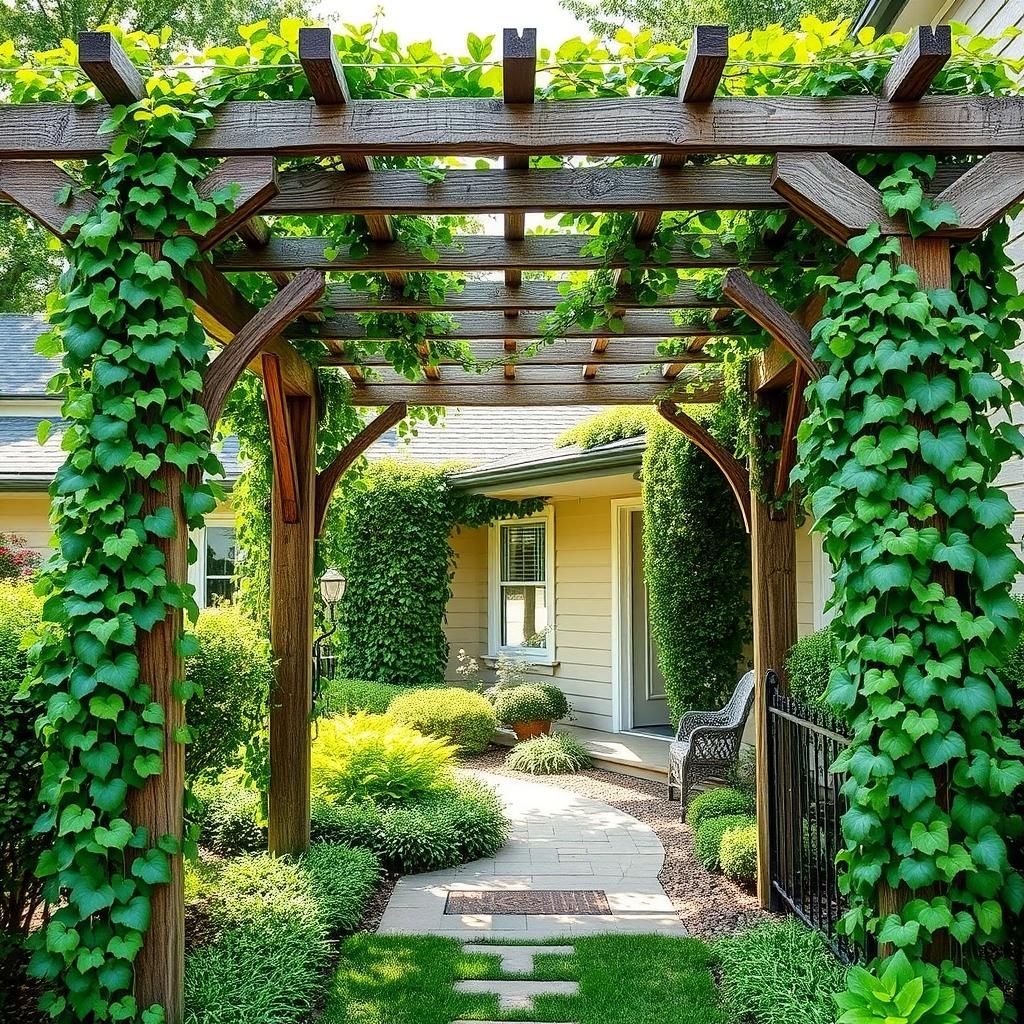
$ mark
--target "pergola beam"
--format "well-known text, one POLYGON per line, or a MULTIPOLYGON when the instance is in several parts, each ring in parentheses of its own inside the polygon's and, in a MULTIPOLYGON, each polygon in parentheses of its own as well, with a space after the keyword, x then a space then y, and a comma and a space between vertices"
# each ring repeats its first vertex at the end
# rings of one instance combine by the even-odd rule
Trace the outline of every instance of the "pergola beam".
POLYGON ((952 53, 951 28, 947 23, 934 26, 921 26, 915 29, 907 43, 897 56, 880 89, 881 97, 890 102, 914 102, 920 100, 927 92, 936 76, 950 59, 952 53))
POLYGON ((78 35, 79 65, 104 99, 112 106, 130 105, 144 98, 146 94, 145 82, 118 41, 109 32, 82 31, 78 35))
POLYGON ((797 459, 797 432, 806 412, 806 404, 804 393, 808 383, 808 379, 802 368, 797 364, 790 389, 782 433, 774 482, 774 494, 777 496, 785 493, 789 488, 790 476, 797 459))
POLYGON ((286 394, 283 385, 278 357, 272 354, 262 354, 264 392, 268 418, 274 477, 281 504, 281 514, 285 523, 298 523, 302 500, 299 492, 296 449, 292 435, 286 394))
MULTIPOLYGON (((269 156, 253 157, 234 157, 223 160, 203 181, 196 190, 203 199, 208 199, 220 189, 233 184, 239 184, 239 191, 233 201, 233 209, 221 215, 215 226, 200 239, 200 248, 204 251, 211 249, 233 233, 237 232, 259 212, 264 209, 279 190, 275 159, 269 156)), ((258 231, 263 222, 257 221, 251 230, 258 231)))
POLYGON ((347 443, 326 468, 317 474, 315 496, 314 535, 318 537, 322 530, 331 498, 341 478, 347 470, 376 440, 406 417, 408 408, 405 402, 398 402, 389 406, 366 425, 360 433, 347 443))
POLYGON ((87 213, 95 206, 95 197, 77 192, 77 184, 68 173, 51 162, 19 161, 2 161, 0 165, 0 201, 14 204, 60 240, 65 241, 77 232, 77 227, 65 231, 65 223, 69 217, 87 213), (55 197, 65 189, 69 190, 67 203, 58 203, 55 197))

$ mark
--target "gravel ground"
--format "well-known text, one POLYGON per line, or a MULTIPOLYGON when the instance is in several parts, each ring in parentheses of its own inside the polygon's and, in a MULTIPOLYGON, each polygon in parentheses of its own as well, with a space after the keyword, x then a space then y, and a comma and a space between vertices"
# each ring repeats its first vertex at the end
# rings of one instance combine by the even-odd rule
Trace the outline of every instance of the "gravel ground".
POLYGON ((600 769, 590 769, 574 775, 534 776, 508 770, 503 763, 508 749, 492 746, 486 753, 461 759, 466 766, 511 777, 524 778, 560 787, 583 796, 607 803, 632 815, 652 827, 666 850, 665 864, 659 877, 679 916, 692 936, 712 939, 732 934, 768 916, 759 906, 755 894, 721 875, 713 874, 705 870, 693 854, 693 833, 689 826, 679 822, 679 804, 666 801, 664 784, 623 775, 600 769))

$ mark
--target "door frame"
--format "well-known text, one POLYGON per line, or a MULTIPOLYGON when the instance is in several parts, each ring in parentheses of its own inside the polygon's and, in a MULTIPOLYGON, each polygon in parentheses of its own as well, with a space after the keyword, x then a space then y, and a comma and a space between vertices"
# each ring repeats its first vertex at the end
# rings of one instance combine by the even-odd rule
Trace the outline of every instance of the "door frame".
POLYGON ((631 641, 632 631, 632 604, 628 594, 631 577, 632 548, 630 526, 630 513, 643 510, 642 496, 611 499, 611 610, 612 732, 628 732, 632 727, 632 689, 633 681, 631 641))

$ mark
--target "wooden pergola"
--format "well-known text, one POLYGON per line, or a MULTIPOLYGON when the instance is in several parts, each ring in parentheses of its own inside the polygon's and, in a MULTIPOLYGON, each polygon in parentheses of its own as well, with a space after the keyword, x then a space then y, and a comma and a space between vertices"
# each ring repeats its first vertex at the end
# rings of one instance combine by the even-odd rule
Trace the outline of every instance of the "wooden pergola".
MULTIPOLYGON (((808 334, 824 302, 819 295, 799 310, 785 310, 743 271, 773 265, 776 253, 764 245, 739 262, 733 247, 714 237, 696 253, 682 243, 670 254, 670 267, 727 269, 723 301, 703 299, 687 282, 654 307, 644 307, 619 279, 622 332, 572 330, 523 359, 521 347, 545 339, 542 320, 563 298, 551 280, 523 280, 523 271, 599 269, 604 261, 580 253, 588 236, 525 234, 525 213, 577 211, 631 211, 638 246, 650 240, 664 211, 779 209, 792 211, 841 243, 878 222, 928 288, 950 285, 950 240, 976 235, 1024 197, 1024 99, 925 96, 952 51, 949 28, 919 28, 894 63, 879 98, 716 97, 728 54, 728 31, 704 26, 694 33, 677 96, 536 102, 536 32, 505 30, 503 99, 351 100, 329 29, 301 29, 299 55, 314 101, 234 101, 223 104, 192 147, 195 154, 221 161, 204 186, 241 185, 234 210, 199 242, 213 257, 204 269, 206 294, 191 293, 208 335, 223 346, 204 378, 204 408, 215 422, 234 383, 247 368, 263 377, 273 447, 274 475, 271 556, 272 643, 278 663, 271 719, 270 849, 280 853, 301 852, 309 842, 311 661, 314 545, 332 490, 349 464, 413 405, 476 406, 657 403, 661 413, 703 449, 726 476, 752 536, 755 677, 780 668, 796 636, 795 533, 792 504, 781 509, 751 493, 748 470, 683 411, 685 403, 716 401, 722 389, 707 339, 730 332, 728 315, 735 306, 771 335, 773 343, 752 365, 750 393, 782 435, 773 493, 786 491, 806 383, 818 375, 808 334), (474 354, 496 364, 482 375, 424 351, 422 379, 409 382, 379 356, 365 357, 366 333, 355 314, 371 310, 439 311, 402 293, 406 274, 416 271, 502 271, 504 280, 471 280, 442 307, 459 323, 445 338, 468 342, 474 354), (940 169, 935 190, 959 211, 960 225, 917 240, 882 208, 879 192, 838 156, 908 150, 981 156, 978 162, 940 169), (385 409, 318 475, 315 466, 318 396, 315 371, 292 343, 318 338, 327 362, 348 372, 355 405, 385 409), (502 213, 503 237, 466 236, 432 262, 395 239, 392 214, 502 213), (328 254, 329 239, 275 235, 265 215, 362 214, 372 238, 368 255, 328 254), (375 159, 392 155, 502 157, 502 168, 448 171, 443 181, 428 184, 414 171, 377 169, 375 159), (648 166, 530 168, 530 155, 650 155, 648 166), (262 271, 280 287, 262 310, 244 300, 226 274, 262 271), (327 280, 328 272, 383 271, 391 290, 378 297, 327 280), (275 157, 339 157, 344 169, 276 170, 275 157), (761 165, 687 164, 688 156, 768 154, 761 165), (706 326, 680 325, 672 313, 713 306, 722 310, 706 326), (665 338, 677 342, 669 359, 658 350, 665 338)), ((85 32, 80 39, 80 65, 107 103, 0 105, 0 199, 15 204, 59 236, 68 215, 88 207, 88 195, 59 206, 54 195, 72 179, 53 161, 101 159, 109 143, 98 129, 113 107, 143 98, 144 80, 111 35, 85 32)), ((173 642, 182 625, 179 612, 139 638, 143 674, 167 712, 165 769, 131 797, 131 819, 156 834, 182 834, 183 748, 171 738, 184 713, 171 687, 183 670, 173 642)), ((139 1004, 162 1003, 172 1024, 180 1021, 184 929, 180 857, 172 883, 156 892, 148 940, 135 965, 139 1004)), ((187 539, 180 499, 181 475, 169 466, 159 474, 167 489, 145 496, 150 506, 169 505, 177 518, 177 535, 162 542, 171 578, 185 582, 187 539)), ((761 883, 767 901, 767 814, 762 812, 761 883)), ((758 725, 766 718, 759 686, 758 725)))

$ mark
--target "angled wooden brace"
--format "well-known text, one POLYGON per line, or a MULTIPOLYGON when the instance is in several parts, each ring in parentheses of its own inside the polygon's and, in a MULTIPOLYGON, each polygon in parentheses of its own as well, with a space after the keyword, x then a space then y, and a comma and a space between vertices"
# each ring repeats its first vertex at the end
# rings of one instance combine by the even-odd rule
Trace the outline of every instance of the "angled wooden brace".
POLYGON ((934 200, 935 204, 947 202, 959 212, 959 223, 955 226, 943 227, 939 234, 949 237, 972 238, 1005 215, 1010 208, 1024 200, 1024 151, 1007 151, 987 155, 941 192, 934 200))
MULTIPOLYGON (((235 199, 233 209, 223 214, 214 226, 198 240, 201 251, 207 251, 235 232, 240 232, 250 219, 272 198, 278 194, 276 162, 273 156, 227 157, 197 187, 198 195, 207 200, 219 189, 236 183, 241 187, 235 199)), ((261 220, 252 226, 252 231, 257 233, 266 227, 261 220)))
MULTIPOLYGON (((246 367, 303 311, 319 299, 325 287, 324 272, 307 269, 298 274, 242 327, 213 361, 206 373, 201 401, 211 426, 219 419, 228 395, 246 367)), ((284 390, 284 383, 280 360, 278 354, 270 353, 275 355, 274 369, 284 390)), ((265 370, 267 363, 265 357, 261 363, 265 370)))
POLYGON ((0 166, 0 200, 14 204, 63 242, 70 238, 78 231, 76 227, 65 231, 64 225, 69 217, 90 212, 96 204, 95 196, 77 191, 77 184, 72 177, 53 163, 30 161, 1 161, 0 166), (58 203, 56 196, 66 189, 70 189, 67 202, 58 203))
POLYGON ((748 472, 728 449, 724 446, 700 424, 681 410, 672 401, 662 401, 657 404, 660 415, 679 430, 710 459, 723 474, 738 503, 747 534, 751 529, 751 498, 748 472))
POLYGON ((280 496, 282 517, 285 523, 298 523, 301 506, 299 492, 298 463, 288 407, 288 400, 284 390, 278 356, 264 352, 261 358, 263 373, 264 391, 268 417, 275 482, 280 496))
POLYGON ((821 376, 821 370, 813 356, 813 348, 808 330, 788 313, 780 304, 739 269, 734 269, 727 272, 722 289, 724 295, 730 299, 792 355, 810 380, 818 380, 821 376))
POLYGON ((798 364, 789 395, 774 483, 774 493, 776 497, 784 494, 789 485, 789 477, 796 462, 797 450, 797 433, 800 424, 806 413, 806 404, 804 392, 808 383, 808 379, 802 368, 798 364))
POLYGON ((364 427, 362 431, 348 442, 325 469, 317 474, 314 525, 314 536, 319 536, 322 531, 328 507, 335 488, 345 472, 376 440, 406 417, 407 413, 407 403, 400 401, 389 406, 364 427))

